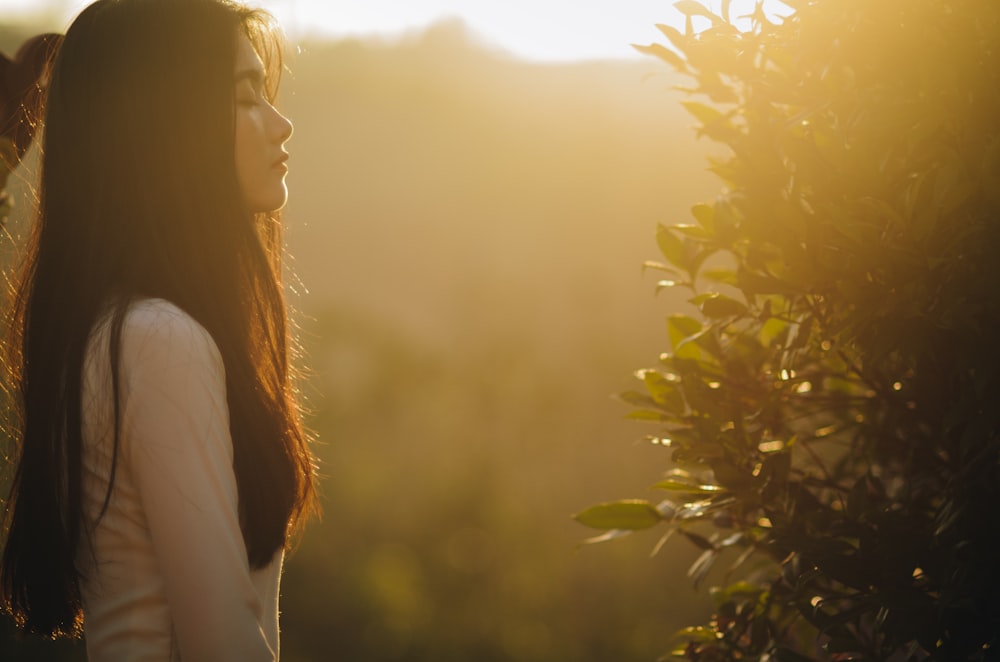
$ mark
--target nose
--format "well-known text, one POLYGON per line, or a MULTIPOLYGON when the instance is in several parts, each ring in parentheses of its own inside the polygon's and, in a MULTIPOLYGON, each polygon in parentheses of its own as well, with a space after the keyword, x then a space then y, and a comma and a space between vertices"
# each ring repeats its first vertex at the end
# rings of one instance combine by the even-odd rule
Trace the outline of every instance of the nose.
POLYGON ((291 136, 293 132, 293 126, 290 120, 279 112, 273 105, 271 108, 270 134, 275 141, 279 144, 286 142, 291 136))

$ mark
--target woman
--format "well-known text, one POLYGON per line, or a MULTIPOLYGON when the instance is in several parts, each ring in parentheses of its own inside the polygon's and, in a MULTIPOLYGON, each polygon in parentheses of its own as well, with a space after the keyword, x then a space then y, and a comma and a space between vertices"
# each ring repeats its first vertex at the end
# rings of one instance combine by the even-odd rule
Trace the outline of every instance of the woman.
POLYGON ((268 16, 225 0, 99 0, 82 12, 68 30, 53 65, 45 113, 38 215, 13 303, 6 365, 13 412, 8 430, 16 443, 16 473, 5 511, 8 534, 0 570, 0 591, 6 608, 26 630, 53 636, 85 633, 90 661, 109 660, 273 660, 278 658, 277 594, 282 555, 296 526, 314 505, 313 467, 290 381, 285 309, 279 278, 280 227, 275 212, 286 203, 284 146, 292 126, 272 105, 280 72, 280 45, 268 16))

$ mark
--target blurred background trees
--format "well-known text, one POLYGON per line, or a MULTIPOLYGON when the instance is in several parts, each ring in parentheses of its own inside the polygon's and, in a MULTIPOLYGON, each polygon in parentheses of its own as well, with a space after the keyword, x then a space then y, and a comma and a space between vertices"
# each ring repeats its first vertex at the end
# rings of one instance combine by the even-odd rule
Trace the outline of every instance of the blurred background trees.
POLYGON ((690 98, 683 103, 699 122, 699 134, 728 147, 728 155, 711 163, 724 188, 714 201, 694 206, 689 221, 659 228, 658 241, 664 260, 647 266, 666 273, 660 287, 687 290, 697 311, 670 316, 671 350, 656 367, 639 372, 644 388, 625 394, 637 417, 657 424, 650 439, 666 451, 665 500, 609 502, 580 512, 579 521, 608 532, 601 540, 656 526, 689 539, 702 554, 689 570, 696 584, 720 564, 713 619, 679 634, 674 655, 693 660, 751 659, 984 660, 1000 657, 1000 570, 995 559, 1000 539, 1000 353, 998 349, 1000 262, 1000 4, 973 0, 787 0, 795 16, 774 24, 758 11, 742 32, 722 1, 720 12, 683 0, 676 5, 712 27, 698 34, 662 27, 667 42, 643 48, 688 77, 690 98))

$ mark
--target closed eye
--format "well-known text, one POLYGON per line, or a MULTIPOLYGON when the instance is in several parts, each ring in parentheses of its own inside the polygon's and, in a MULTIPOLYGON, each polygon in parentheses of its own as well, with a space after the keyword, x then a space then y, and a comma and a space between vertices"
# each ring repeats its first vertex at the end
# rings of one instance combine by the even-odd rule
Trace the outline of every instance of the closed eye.
POLYGON ((258 105, 263 99, 262 90, 245 78, 237 83, 236 95, 236 103, 241 106, 248 107, 258 105))
POLYGON ((235 80, 237 105, 246 106, 258 105, 262 101, 264 94, 264 72, 260 69, 254 68, 242 71, 236 75, 235 80))

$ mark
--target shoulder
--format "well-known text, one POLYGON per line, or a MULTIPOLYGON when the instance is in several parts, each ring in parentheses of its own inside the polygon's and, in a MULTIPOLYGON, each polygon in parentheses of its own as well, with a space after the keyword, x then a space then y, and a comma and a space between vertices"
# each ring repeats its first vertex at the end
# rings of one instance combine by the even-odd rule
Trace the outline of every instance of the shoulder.
POLYGON ((175 304, 165 299, 159 298, 140 298, 127 303, 127 319, 134 324, 167 323, 173 321, 183 324, 192 323, 197 324, 192 317, 175 304))
POLYGON ((175 304, 164 299, 152 298, 137 300, 129 303, 124 315, 123 331, 141 336, 164 337, 178 336, 182 339, 200 339, 211 341, 211 337, 207 330, 191 316, 175 304))
POLYGON ((121 341, 122 355, 126 360, 159 357, 166 353, 173 362, 187 358, 205 361, 221 366, 221 355, 210 333, 190 315, 173 303, 163 299, 151 298, 137 300, 129 304, 123 316, 121 341))

